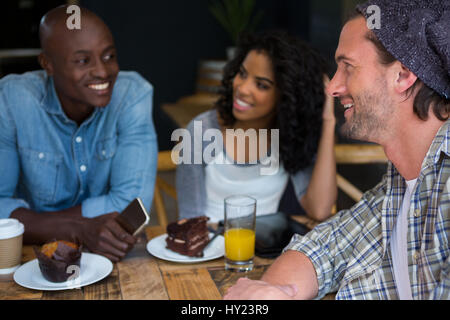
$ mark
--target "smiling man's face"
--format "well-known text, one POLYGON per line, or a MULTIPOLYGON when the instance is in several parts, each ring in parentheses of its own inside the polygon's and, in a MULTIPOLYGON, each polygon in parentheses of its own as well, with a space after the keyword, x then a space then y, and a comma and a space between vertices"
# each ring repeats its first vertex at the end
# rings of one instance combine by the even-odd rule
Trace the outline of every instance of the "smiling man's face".
POLYGON ((386 77, 386 67, 380 63, 375 46, 365 37, 368 31, 364 17, 359 17, 348 21, 342 31, 335 57, 338 67, 336 73, 327 88, 329 94, 339 98, 345 109, 345 123, 341 128, 341 133, 351 138, 366 141, 379 142, 388 131, 394 110, 394 105, 386 77))
POLYGON ((46 71, 53 77, 56 91, 63 107, 68 115, 78 112, 84 112, 95 107, 106 107, 111 99, 113 88, 119 69, 113 37, 107 26, 98 18, 91 14, 81 15, 81 30, 69 30, 65 25, 64 14, 50 26, 51 30, 46 30, 51 33, 45 38, 44 52, 47 60, 46 71))

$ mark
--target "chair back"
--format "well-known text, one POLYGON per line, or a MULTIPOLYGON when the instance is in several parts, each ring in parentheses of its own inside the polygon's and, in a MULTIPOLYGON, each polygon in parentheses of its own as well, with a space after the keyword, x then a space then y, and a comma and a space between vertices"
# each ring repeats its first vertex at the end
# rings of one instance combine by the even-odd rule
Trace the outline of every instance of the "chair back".
POLYGON ((158 219, 159 224, 165 229, 167 227, 168 221, 167 213, 163 198, 162 192, 164 192, 168 195, 175 200, 177 199, 176 188, 165 181, 160 175, 161 172, 174 171, 176 168, 176 164, 172 160, 171 155, 171 151, 160 151, 158 154, 157 175, 156 180, 154 191, 154 206, 158 219))
MULTIPOLYGON (((363 144, 336 144, 335 146, 336 164, 364 164, 387 163, 388 160, 381 145, 363 144)), ((357 202, 361 199, 363 192, 356 187, 346 179, 339 174, 337 174, 337 186, 352 199, 357 202)))

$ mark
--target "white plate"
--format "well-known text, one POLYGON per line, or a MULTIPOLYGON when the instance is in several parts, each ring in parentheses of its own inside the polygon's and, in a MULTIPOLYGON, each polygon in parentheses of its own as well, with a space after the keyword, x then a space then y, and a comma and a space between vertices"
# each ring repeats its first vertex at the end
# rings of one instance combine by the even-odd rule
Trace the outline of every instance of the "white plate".
MULTIPOLYGON (((204 251, 204 257, 191 257, 179 254, 166 248, 166 240, 167 234, 164 234, 154 238, 147 243, 147 251, 154 256, 161 259, 174 262, 185 263, 194 263, 212 260, 222 257, 224 254, 224 237, 220 235, 215 238, 208 246, 204 251)), ((213 235, 213 233, 210 233, 210 239, 213 235)))
POLYGON ((113 268, 112 262, 108 259, 102 256, 95 254, 82 252, 79 277, 65 282, 57 283, 51 282, 45 279, 40 271, 37 258, 24 264, 14 273, 14 279, 16 283, 24 287, 37 290, 51 291, 64 290, 78 288, 92 284, 103 279, 110 274, 113 268))

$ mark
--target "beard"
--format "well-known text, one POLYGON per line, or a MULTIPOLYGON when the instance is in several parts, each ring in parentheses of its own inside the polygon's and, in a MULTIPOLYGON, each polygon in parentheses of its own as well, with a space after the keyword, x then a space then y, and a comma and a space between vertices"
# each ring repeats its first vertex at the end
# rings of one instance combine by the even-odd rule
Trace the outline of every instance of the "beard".
POLYGON ((381 85, 377 86, 375 93, 373 89, 364 91, 353 99, 354 103, 353 112, 341 127, 340 131, 342 135, 352 139, 373 142, 377 142, 387 130, 389 121, 393 113, 393 104, 386 92, 385 87, 386 82, 381 80, 381 85))

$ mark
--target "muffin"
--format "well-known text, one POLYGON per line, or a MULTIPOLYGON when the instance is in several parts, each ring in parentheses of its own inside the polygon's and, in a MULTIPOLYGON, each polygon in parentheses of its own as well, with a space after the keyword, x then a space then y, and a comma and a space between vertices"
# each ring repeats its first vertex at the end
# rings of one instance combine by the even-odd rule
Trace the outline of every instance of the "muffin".
MULTIPOLYGON (((73 265, 80 268, 81 252, 81 246, 71 242, 60 240, 44 244, 40 249, 34 248, 35 253, 38 260, 40 270, 45 279, 52 282, 64 282, 68 280, 68 278, 74 275, 73 265)), ((75 274, 79 275, 79 272, 75 274)))

